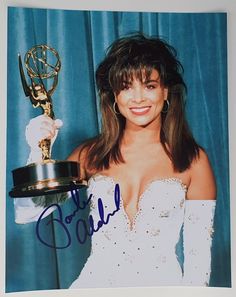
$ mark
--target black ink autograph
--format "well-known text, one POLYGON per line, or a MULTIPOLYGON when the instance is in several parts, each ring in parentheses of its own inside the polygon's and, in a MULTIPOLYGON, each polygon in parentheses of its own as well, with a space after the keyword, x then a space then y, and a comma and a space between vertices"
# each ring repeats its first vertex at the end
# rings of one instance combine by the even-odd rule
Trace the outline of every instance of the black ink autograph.
MULTIPOLYGON (((61 249, 65 249, 71 245, 71 236, 69 231, 67 225, 71 223, 73 219, 79 210, 84 210, 89 204, 94 194, 90 194, 89 198, 85 201, 81 202, 79 191, 72 182, 70 191, 72 196, 73 201, 76 207, 74 211, 70 214, 63 218, 62 210, 59 204, 52 204, 46 208, 41 214, 37 222, 36 227, 36 234, 38 239, 45 245, 52 248, 61 249), (54 213, 57 212, 58 216, 47 221, 46 226, 47 226, 53 223, 58 225, 65 236, 65 243, 59 246, 52 244, 46 241, 42 238, 40 228, 43 223, 42 219, 46 216, 47 211, 51 211, 52 208, 55 208, 54 213)), ((104 216, 104 208, 103 203, 101 198, 98 198, 97 206, 100 218, 95 227, 94 219, 90 214, 88 218, 89 226, 87 226, 86 221, 82 219, 78 219, 76 223, 76 235, 78 242, 82 244, 86 242, 88 236, 91 237, 94 233, 99 231, 102 226, 108 224, 110 219, 120 208, 120 189, 118 183, 115 186, 114 194, 115 210, 111 213, 107 214, 106 219, 104 216)))

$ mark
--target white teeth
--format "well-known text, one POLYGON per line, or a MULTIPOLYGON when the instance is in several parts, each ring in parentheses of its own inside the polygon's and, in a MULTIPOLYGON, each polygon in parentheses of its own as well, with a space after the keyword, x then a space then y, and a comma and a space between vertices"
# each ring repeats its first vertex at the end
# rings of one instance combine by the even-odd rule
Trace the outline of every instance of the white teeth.
POLYGON ((143 108, 131 108, 132 111, 136 113, 141 113, 146 111, 151 107, 145 107, 143 108))

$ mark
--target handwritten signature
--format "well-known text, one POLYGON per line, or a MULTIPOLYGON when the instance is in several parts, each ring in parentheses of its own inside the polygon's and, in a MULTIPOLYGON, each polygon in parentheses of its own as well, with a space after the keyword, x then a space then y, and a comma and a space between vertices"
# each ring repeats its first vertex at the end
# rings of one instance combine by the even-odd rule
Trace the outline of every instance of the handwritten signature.
MULTIPOLYGON (((93 196, 91 193, 86 201, 81 201, 79 191, 76 187, 74 183, 71 183, 71 190, 70 190, 73 202, 76 207, 74 211, 70 214, 64 217, 62 210, 59 204, 54 203, 44 209, 39 218, 36 225, 36 234, 38 239, 45 245, 52 248, 61 249, 65 249, 71 245, 71 235, 67 227, 72 221, 76 215, 80 210, 84 210, 88 206, 93 196), (50 243, 42 237, 41 232, 41 228, 44 223, 43 219, 47 214, 48 210, 51 214, 52 207, 57 214, 57 217, 53 217, 53 218, 46 222, 45 221, 46 226, 53 224, 58 226, 64 234, 65 238, 65 243, 59 246, 54 244, 50 243)), ((89 226, 87 226, 86 221, 79 218, 76 223, 76 235, 78 242, 82 244, 86 242, 87 238, 92 236, 94 233, 98 232, 101 227, 109 223, 110 217, 114 216, 116 212, 120 210, 120 189, 118 184, 115 185, 114 194, 115 210, 111 213, 107 214, 105 219, 103 202, 101 198, 98 198, 97 205, 100 218, 95 226, 94 220, 92 215, 89 215, 88 220, 89 226)))

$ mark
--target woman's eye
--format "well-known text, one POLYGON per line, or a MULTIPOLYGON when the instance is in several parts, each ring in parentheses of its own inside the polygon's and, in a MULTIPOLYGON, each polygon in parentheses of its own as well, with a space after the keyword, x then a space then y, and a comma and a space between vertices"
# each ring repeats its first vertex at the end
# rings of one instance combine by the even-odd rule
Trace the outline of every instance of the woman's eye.
POLYGON ((152 84, 148 84, 150 85, 146 85, 146 88, 150 90, 153 89, 157 88, 156 87, 156 85, 152 84))

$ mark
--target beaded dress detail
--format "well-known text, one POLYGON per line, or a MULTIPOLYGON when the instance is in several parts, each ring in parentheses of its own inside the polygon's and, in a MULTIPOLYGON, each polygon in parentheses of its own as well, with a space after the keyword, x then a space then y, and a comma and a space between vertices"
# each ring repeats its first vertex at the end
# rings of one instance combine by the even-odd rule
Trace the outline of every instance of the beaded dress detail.
MULTIPOLYGON (((107 225, 103 225, 101 229, 92 236, 92 251, 78 279, 72 284, 71 288, 90 287, 105 287, 138 286, 181 285, 183 276, 181 267, 177 259, 176 250, 176 245, 179 240, 180 233, 184 218, 186 187, 179 179, 173 178, 161 179, 151 181, 139 199, 139 205, 137 214, 131 223, 125 211, 121 196, 120 206, 120 210, 112 217, 107 225)), ((93 198, 91 208, 91 213, 94 219, 95 225, 99 219, 99 215, 97 207, 97 198, 102 198, 105 212, 111 213, 115 210, 114 196, 115 182, 111 177, 100 175, 96 175, 89 180, 88 194, 93 194, 93 198)))
MULTIPOLYGON (((92 243, 91 252, 79 276, 72 284, 70 288, 114 287, 157 286, 184 286, 188 285, 195 286, 208 286, 211 272, 211 251, 212 237, 214 232, 213 225, 216 200, 186 200, 187 189, 180 179, 172 178, 155 180, 149 183, 143 193, 139 198, 138 210, 134 218, 131 222, 126 213, 121 197, 119 210, 110 218, 108 223, 103 225, 91 238, 92 243), (179 265, 176 249, 181 233, 183 237, 182 246, 183 265, 179 265)), ((98 174, 90 178, 87 191, 88 197, 92 194, 90 213, 93 218, 95 227, 101 218, 98 209, 98 200, 101 199, 104 207, 104 219, 117 208, 114 197, 116 183, 112 177, 98 174)), ((21 224, 37 221, 46 205, 37 205, 32 198, 14 198, 15 222, 21 224)), ((54 197, 55 202, 65 201, 69 196, 65 194, 59 194, 54 197)))

